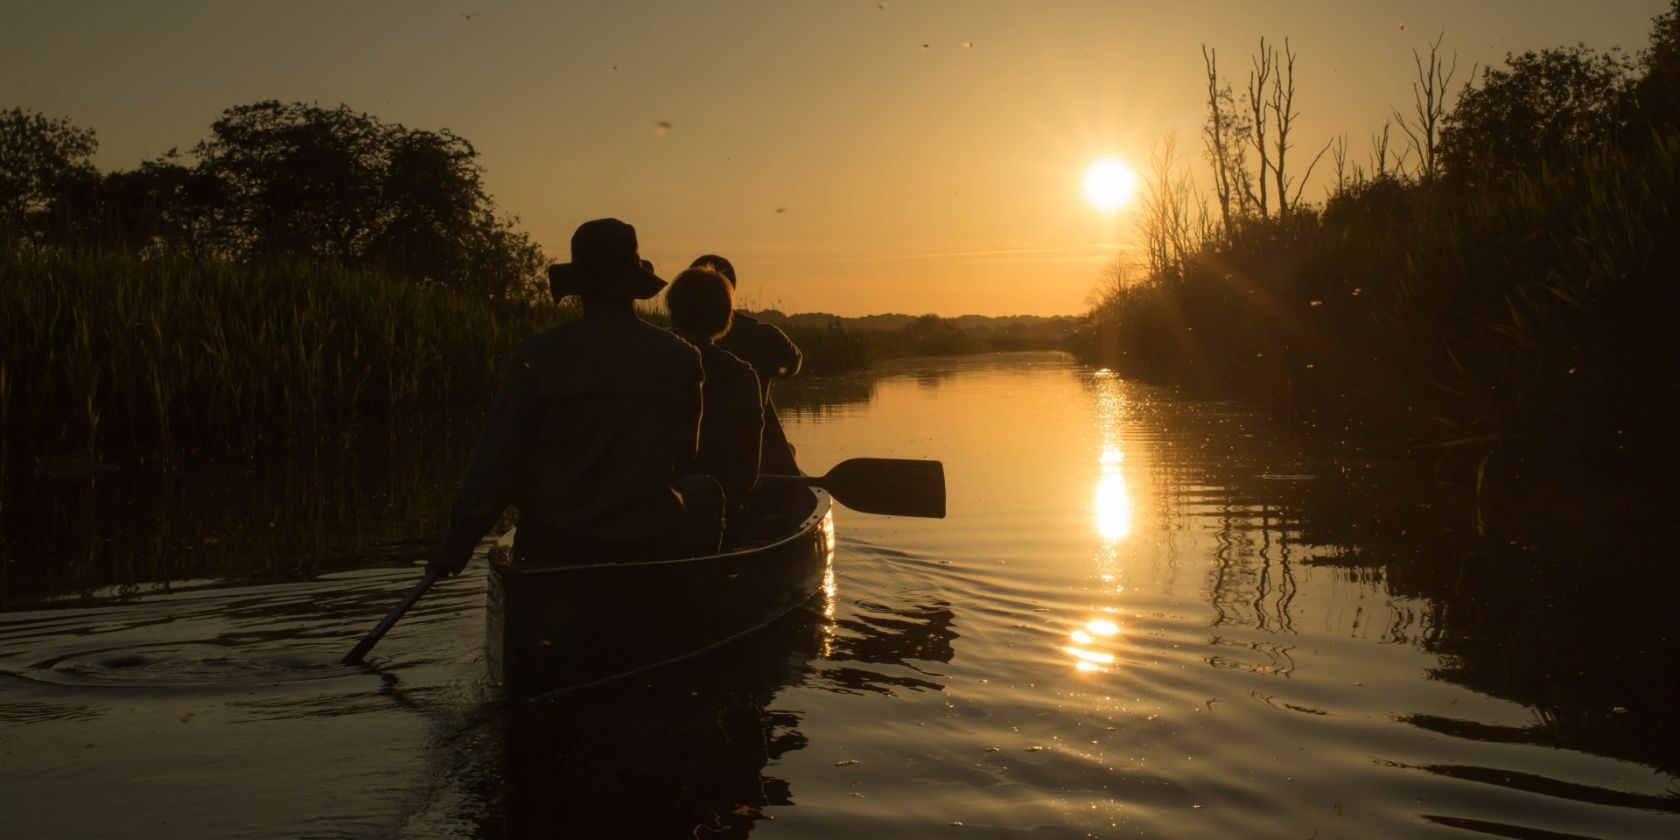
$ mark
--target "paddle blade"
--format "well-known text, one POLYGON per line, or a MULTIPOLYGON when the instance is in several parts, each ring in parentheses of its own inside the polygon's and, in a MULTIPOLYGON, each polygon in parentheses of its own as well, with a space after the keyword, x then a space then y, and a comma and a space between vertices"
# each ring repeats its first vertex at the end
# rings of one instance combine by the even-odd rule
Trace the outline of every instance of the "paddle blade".
POLYGON ((859 512, 904 516, 943 518, 946 514, 946 496, 942 462, 929 460, 870 458, 855 458, 840 462, 824 476, 808 479, 809 483, 827 490, 843 505, 859 512))

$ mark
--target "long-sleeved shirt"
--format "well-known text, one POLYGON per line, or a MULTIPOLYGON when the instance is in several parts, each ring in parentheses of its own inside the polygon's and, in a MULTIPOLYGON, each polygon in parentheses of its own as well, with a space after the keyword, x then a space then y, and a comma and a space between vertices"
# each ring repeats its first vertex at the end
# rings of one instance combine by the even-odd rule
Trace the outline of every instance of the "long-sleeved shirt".
POLYGON ((703 377, 698 350, 664 330, 641 321, 630 307, 588 308, 582 317, 535 335, 517 348, 474 448, 442 551, 464 558, 510 505, 518 507, 522 534, 527 524, 546 533, 602 541, 629 541, 672 528, 681 517, 681 502, 670 486, 671 479, 688 470, 697 452, 703 377))
POLYGON ((712 343, 698 343, 705 376, 699 450, 694 462, 693 471, 712 475, 722 485, 730 510, 739 509, 756 483, 760 466, 761 439, 764 419, 758 378, 748 364, 712 343))
POLYGON ((758 376, 764 415, 761 451, 761 468, 764 473, 795 474, 799 472, 791 446, 785 435, 769 391, 772 379, 790 377, 798 373, 802 365, 802 353, 792 340, 779 328, 738 311, 734 315, 731 329, 716 342, 718 346, 747 362, 758 376))
POLYGON ((745 361, 753 368, 760 381, 760 390, 767 396, 772 379, 796 376, 802 365, 802 352, 781 329, 752 317, 738 310, 734 315, 730 330, 715 342, 718 346, 745 361))

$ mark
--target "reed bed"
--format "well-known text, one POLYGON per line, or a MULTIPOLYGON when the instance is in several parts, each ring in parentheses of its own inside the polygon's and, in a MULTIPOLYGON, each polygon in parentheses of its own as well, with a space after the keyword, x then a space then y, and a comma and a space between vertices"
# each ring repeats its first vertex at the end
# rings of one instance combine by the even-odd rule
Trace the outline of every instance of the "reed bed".
POLYGON ((1178 271, 1116 286, 1093 309, 1077 351, 1086 358, 1145 377, 1257 400, 1294 411, 1331 432, 1436 452, 1455 471, 1478 474, 1501 464, 1510 477, 1561 467, 1566 474, 1621 475, 1626 469, 1672 469, 1677 453, 1671 430, 1680 420, 1680 363, 1668 341, 1680 293, 1680 137, 1671 132, 1636 152, 1608 149, 1586 152, 1532 175, 1474 188, 1379 181, 1336 195, 1321 209, 1246 223, 1227 246, 1203 248, 1178 271))
POLYGON ((875 335, 845 330, 839 327, 823 328, 804 326, 786 326, 785 331, 801 350, 804 359, 802 369, 809 376, 867 370, 886 356, 886 350, 875 335))
POLYGON ((118 251, 41 249, 13 245, 0 254, 0 430, 8 456, 41 458, 72 451, 91 455, 164 450, 292 437, 353 418, 481 404, 493 390, 507 354, 519 340, 567 316, 559 306, 479 299, 369 271, 283 260, 254 265, 196 262, 166 257, 144 259, 118 251))

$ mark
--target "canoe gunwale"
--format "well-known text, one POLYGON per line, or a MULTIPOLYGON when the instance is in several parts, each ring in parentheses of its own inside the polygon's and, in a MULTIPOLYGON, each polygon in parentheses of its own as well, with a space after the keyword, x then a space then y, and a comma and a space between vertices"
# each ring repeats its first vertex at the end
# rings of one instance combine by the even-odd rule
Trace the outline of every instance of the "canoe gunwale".
POLYGON ((788 534, 773 541, 713 554, 655 560, 647 560, 624 563, 602 562, 575 564, 550 564, 546 563, 524 564, 514 563, 510 561, 514 528, 498 539, 491 555, 491 564, 499 564, 520 575, 544 574, 603 569, 631 569, 676 566, 714 561, 733 556, 750 555, 777 550, 793 542, 807 538, 811 533, 831 511, 832 501, 827 491, 813 487, 808 489, 815 497, 812 513, 808 515, 788 534))
POLYGON ((762 611, 762 619, 739 627, 707 643, 620 671, 592 678, 579 675, 581 681, 528 691, 518 690, 509 682, 515 669, 508 659, 512 633, 510 599, 505 588, 513 578, 538 578, 550 587, 568 573, 608 573, 623 571, 663 574, 689 567, 701 569, 708 563, 737 563, 783 555, 804 557, 803 563, 820 563, 826 569, 832 558, 832 497, 821 489, 811 487, 811 510, 782 536, 765 543, 710 555, 626 563, 548 564, 520 564, 511 561, 512 531, 500 538, 492 553, 487 608, 486 659, 492 682, 507 701, 524 705, 618 681, 697 656, 765 628, 810 602, 821 589, 821 574, 815 586, 803 584, 780 590, 789 594, 786 604, 762 611))

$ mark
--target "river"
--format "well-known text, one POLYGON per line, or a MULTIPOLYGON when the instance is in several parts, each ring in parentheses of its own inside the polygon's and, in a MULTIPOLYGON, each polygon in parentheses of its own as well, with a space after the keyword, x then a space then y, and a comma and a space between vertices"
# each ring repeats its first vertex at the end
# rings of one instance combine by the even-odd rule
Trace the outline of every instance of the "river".
POLYGON ((1478 538, 1470 496, 1410 464, 1386 462, 1239 405, 1188 400, 1048 353, 901 361, 867 375, 792 380, 777 387, 789 434, 812 473, 851 456, 937 458, 946 464, 950 515, 939 521, 836 512, 835 587, 806 610, 738 645, 586 696, 511 708, 495 701, 482 676, 483 562, 433 589, 357 670, 335 662, 414 582, 427 535, 436 535, 472 434, 458 424, 327 435, 304 455, 52 468, 45 476, 10 477, 0 611, 0 837, 693 837, 816 838, 981 837, 1680 837, 1680 698, 1667 547, 1602 538, 1592 550, 1536 549, 1478 538))

